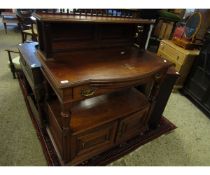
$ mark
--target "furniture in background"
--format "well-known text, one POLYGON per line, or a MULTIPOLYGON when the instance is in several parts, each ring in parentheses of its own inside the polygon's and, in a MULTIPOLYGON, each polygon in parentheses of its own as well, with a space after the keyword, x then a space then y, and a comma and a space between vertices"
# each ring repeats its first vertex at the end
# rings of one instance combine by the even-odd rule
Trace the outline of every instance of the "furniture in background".
POLYGON ((179 31, 177 32, 175 31, 173 36, 172 41, 177 45, 184 48, 185 49, 192 49, 190 50, 197 48, 202 45, 202 40, 199 38, 197 38, 197 34, 200 29, 202 21, 202 17, 201 13, 197 12, 195 13, 189 17, 185 23, 185 25, 181 27, 182 28, 182 32, 180 34, 180 28, 179 31))
POLYGON ((7 33, 7 25, 10 25, 12 24, 15 25, 13 24, 17 25, 18 23, 18 21, 15 13, 11 12, 3 12, 1 13, 2 19, 2 21, 4 25, 5 33, 7 33))
POLYGON ((183 89, 181 92, 185 95, 193 102, 210 118, 210 30, 208 30, 204 38, 204 43, 201 49, 200 53, 198 57, 195 61, 190 71, 190 72, 183 89))
POLYGON ((177 71, 179 72, 180 76, 177 81, 174 88, 177 89, 178 89, 182 88, 188 74, 193 63, 195 57, 199 55, 199 50, 187 50, 175 44, 170 40, 161 40, 157 55, 170 61, 173 63, 174 63, 176 70, 177 71))
MULTIPOLYGON (((40 84, 39 94, 42 100, 37 103, 36 98, 30 101, 35 102, 36 111, 40 111, 36 104, 40 104, 41 111, 38 120, 46 122, 41 122, 47 130, 56 150, 62 165, 76 165, 84 163, 87 161, 94 161, 96 157, 105 152, 109 154, 109 160, 117 155, 111 154, 111 150, 116 147, 123 151, 117 153, 118 157, 124 155, 128 149, 127 145, 132 146, 133 142, 131 140, 144 134, 149 129, 158 127, 164 109, 178 75, 175 71, 171 63, 151 53, 144 50, 147 38, 146 31, 148 32, 149 26, 153 21, 145 19, 140 19, 132 15, 133 10, 121 10, 117 13, 104 10, 74 10, 72 13, 65 9, 65 11, 49 13, 37 13, 33 15, 37 20, 37 27, 39 35, 39 43, 38 47, 29 43, 25 43, 19 47, 21 54, 21 64, 24 70, 25 80, 31 89, 40 84), (137 26, 142 26, 142 30, 139 34, 143 34, 141 43, 137 48, 134 37, 138 29, 137 26), (33 73, 32 64, 35 64, 37 74, 33 73), (34 60, 40 60, 40 65, 34 60), (38 78, 42 76, 43 80, 38 78)), ((36 92, 31 90, 31 96, 36 92)))
POLYGON ((18 10, 16 14, 17 15, 18 23, 21 33, 22 39, 22 43, 26 41, 27 41, 28 37, 30 37, 30 40, 35 41, 37 41, 38 34, 36 28, 36 23, 35 19, 30 15, 32 15, 32 11, 24 10, 18 10))
POLYGON ((181 11, 177 12, 178 11, 159 10, 159 15, 158 13, 157 18, 155 26, 150 39, 149 46, 149 50, 150 50, 156 53, 158 49, 160 42, 163 39, 171 39, 172 34, 177 23, 177 22, 181 20, 181 17, 180 13, 182 13, 181 11))
POLYGON ((43 80, 43 76, 40 69, 41 65, 37 58, 36 53, 36 46, 39 44, 36 42, 26 42, 24 43, 19 45, 20 57, 20 64, 22 71, 24 75, 22 75, 22 82, 24 83, 25 91, 25 96, 26 96, 32 111, 34 114, 36 121, 39 125, 40 129, 44 127, 43 121, 44 123, 45 117, 43 110, 44 92, 43 80))
POLYGON ((10 49, 5 49, 6 52, 7 50, 8 55, 8 59, 9 59, 8 63, 14 79, 16 78, 16 72, 17 72, 21 71, 20 62, 19 50, 16 48, 8 48, 10 49))

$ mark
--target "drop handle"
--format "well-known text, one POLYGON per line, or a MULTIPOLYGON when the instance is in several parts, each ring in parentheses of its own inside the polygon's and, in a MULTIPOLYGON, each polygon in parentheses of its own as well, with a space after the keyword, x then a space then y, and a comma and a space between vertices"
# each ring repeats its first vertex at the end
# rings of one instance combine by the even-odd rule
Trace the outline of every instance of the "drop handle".
POLYGON ((89 87, 91 88, 85 88, 81 90, 81 95, 85 97, 89 97, 95 94, 96 90, 97 89, 93 88, 89 87))
POLYGON ((161 74, 159 73, 158 72, 155 76, 155 78, 156 80, 161 78, 161 74))

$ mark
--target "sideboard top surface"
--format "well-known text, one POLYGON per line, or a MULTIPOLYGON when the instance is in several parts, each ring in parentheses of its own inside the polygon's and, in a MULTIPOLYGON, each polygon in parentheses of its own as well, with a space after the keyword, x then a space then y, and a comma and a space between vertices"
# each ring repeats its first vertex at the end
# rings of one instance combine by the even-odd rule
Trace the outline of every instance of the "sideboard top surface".
POLYGON ((106 83, 130 81, 134 81, 151 75, 163 69, 171 66, 171 63, 161 58, 150 52, 145 51, 141 51, 137 48, 132 48, 125 50, 113 48, 108 49, 88 50, 84 52, 62 53, 55 56, 53 60, 45 61, 43 57, 39 57, 43 67, 46 73, 54 80, 58 87, 58 88, 62 88, 80 85, 80 84, 93 83, 106 83))

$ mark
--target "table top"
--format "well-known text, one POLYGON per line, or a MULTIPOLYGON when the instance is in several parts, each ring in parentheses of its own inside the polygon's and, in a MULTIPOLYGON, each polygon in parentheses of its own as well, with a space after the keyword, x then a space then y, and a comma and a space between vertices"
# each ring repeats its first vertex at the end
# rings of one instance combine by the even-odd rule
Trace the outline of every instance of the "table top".
POLYGON ((16 13, 10 12, 3 12, 0 14, 4 17, 2 18, 7 17, 12 17, 16 18, 16 13))
POLYGON ((25 60, 30 67, 33 68, 40 68, 41 65, 37 57, 36 52, 36 47, 34 46, 38 45, 38 42, 31 42, 27 43, 28 42, 21 44, 19 44, 18 48, 21 53, 25 59, 25 60))
POLYGON ((97 23, 125 23, 142 24, 151 24, 155 23, 155 20, 151 19, 152 20, 148 19, 132 18, 126 18, 112 17, 94 16, 73 15, 65 14, 50 14, 34 13, 33 16, 37 19, 42 21, 55 22, 79 22, 84 23, 82 22, 88 23, 86 22, 97 23))

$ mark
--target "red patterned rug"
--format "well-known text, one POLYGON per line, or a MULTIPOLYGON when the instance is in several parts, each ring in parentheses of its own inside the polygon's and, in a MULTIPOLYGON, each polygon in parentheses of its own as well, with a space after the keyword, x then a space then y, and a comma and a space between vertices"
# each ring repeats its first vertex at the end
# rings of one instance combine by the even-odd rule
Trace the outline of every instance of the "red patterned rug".
MULTIPOLYGON (((105 152, 87 161, 84 161, 86 162, 80 165, 85 166, 89 166, 106 165, 119 158, 119 154, 120 155, 124 154, 125 155, 145 144, 159 137, 164 134, 167 134, 176 129, 176 126, 164 117, 163 116, 157 129, 147 131, 143 136, 139 136, 125 143, 124 144, 111 149, 109 152, 105 152)), ((47 129, 40 129, 34 117, 32 112, 28 101, 26 92, 24 89, 23 83, 20 78, 18 78, 21 89, 26 103, 27 108, 29 113, 38 137, 42 146, 43 152, 45 156, 49 166, 59 166, 61 165, 58 157, 52 143, 46 130, 47 129)))

